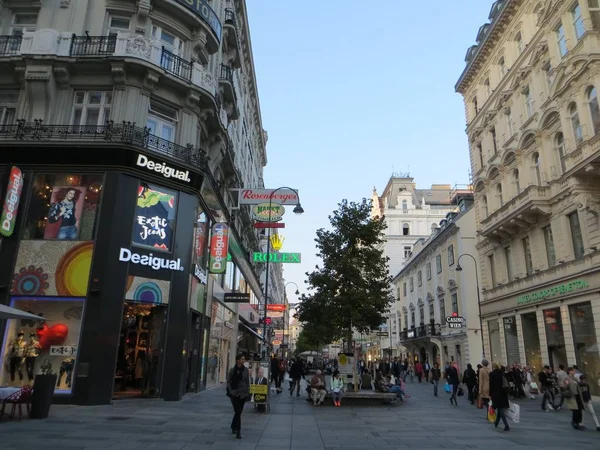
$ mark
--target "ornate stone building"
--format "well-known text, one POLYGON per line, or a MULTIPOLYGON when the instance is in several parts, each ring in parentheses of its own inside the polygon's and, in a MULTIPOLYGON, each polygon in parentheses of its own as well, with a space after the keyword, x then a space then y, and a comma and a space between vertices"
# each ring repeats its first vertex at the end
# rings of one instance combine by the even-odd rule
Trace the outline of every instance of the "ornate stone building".
POLYGON ((455 88, 464 98, 477 216, 478 249, 483 283, 482 309, 486 354, 498 362, 527 364, 537 371, 544 365, 578 365, 581 371, 588 372, 595 396, 600 394, 600 293, 600 201, 600 111, 598 97, 600 82, 600 3, 596 0, 501 0, 492 4, 488 22, 479 29, 475 45, 468 49, 465 68, 455 88))

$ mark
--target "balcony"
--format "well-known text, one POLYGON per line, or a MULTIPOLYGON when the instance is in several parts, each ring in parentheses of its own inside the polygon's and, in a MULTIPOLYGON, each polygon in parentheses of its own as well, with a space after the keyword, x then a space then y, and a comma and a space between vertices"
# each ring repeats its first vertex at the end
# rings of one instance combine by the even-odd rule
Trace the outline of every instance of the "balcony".
POLYGON ((190 62, 178 56, 167 50, 163 46, 161 54, 161 60, 160 64, 163 69, 167 72, 173 75, 186 81, 191 82, 192 80, 192 72, 193 64, 190 62))
POLYGON ((73 57, 105 57, 113 55, 115 53, 117 36, 76 36, 75 33, 72 37, 69 54, 73 57))
POLYGON ((234 82, 233 69, 231 66, 225 64, 221 64, 219 77, 220 91, 222 95, 221 98, 224 108, 227 112, 230 119, 235 120, 240 116, 237 107, 237 96, 234 82))
POLYGON ((22 36, 0 36, 0 56, 8 56, 20 54, 20 50, 22 41, 22 36))
POLYGON ((239 39, 239 30, 235 13, 233 9, 227 8, 225 11, 225 20, 223 30, 224 55, 226 56, 226 63, 235 68, 241 68, 241 53, 239 39))
POLYGON ((550 188, 547 186, 540 186, 530 185, 518 195, 508 201, 501 207, 492 213, 486 218, 481 221, 481 228, 480 232, 483 237, 497 240, 508 238, 530 228, 534 224, 538 222, 541 218, 549 216, 551 212, 549 201, 550 196, 550 188))
POLYGON ((406 329, 400 332, 399 337, 400 342, 410 341, 425 338, 436 337, 441 335, 440 325, 433 322, 426 325, 422 324, 418 327, 414 327, 408 330, 406 329))

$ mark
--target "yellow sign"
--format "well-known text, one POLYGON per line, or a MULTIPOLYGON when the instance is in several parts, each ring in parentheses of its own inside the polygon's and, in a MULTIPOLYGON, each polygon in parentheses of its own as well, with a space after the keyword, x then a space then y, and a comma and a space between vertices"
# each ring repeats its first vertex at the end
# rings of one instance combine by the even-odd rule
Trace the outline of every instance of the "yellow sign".
POLYGON ((283 235, 279 234, 275 234, 270 237, 271 246, 273 250, 278 251, 282 248, 285 238, 283 235))
MULTIPOLYGON (((253 384, 251 385, 250 386, 250 394, 255 394, 262 395, 266 396, 268 392, 268 386, 266 385, 253 384)), ((256 396, 255 397, 255 401, 259 401, 256 396)))

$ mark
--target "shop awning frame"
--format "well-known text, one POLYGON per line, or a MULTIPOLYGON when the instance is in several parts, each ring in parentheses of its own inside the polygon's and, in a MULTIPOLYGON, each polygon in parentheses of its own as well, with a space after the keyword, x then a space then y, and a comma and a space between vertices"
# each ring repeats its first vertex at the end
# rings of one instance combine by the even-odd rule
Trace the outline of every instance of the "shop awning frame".
POLYGON ((268 345, 270 345, 268 341, 267 341, 259 334, 249 326, 244 323, 244 322, 240 320, 239 323, 241 325, 245 328, 252 334, 256 336, 259 340, 268 345))

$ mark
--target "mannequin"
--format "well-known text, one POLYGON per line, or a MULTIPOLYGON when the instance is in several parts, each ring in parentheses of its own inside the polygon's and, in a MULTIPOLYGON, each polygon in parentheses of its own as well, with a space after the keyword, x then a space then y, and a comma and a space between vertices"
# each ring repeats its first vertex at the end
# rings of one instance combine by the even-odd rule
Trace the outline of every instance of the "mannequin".
POLYGON ((36 339, 37 335, 34 331, 29 334, 29 340, 26 345, 25 360, 25 366, 29 381, 33 381, 34 377, 34 371, 35 361, 41 352, 41 346, 38 340, 36 339))
POLYGON ((65 382, 66 382, 68 387, 71 388, 71 381, 72 373, 74 365, 75 358, 67 358, 61 362, 61 365, 59 370, 59 374, 57 382, 57 388, 61 383, 63 375, 66 371, 66 378, 65 382))
POLYGON ((26 352, 26 342, 24 338, 24 331, 19 331, 15 340, 12 341, 9 345, 9 365, 11 377, 11 382, 15 382, 15 373, 18 373, 20 381, 24 380, 23 379, 22 365, 26 352))

